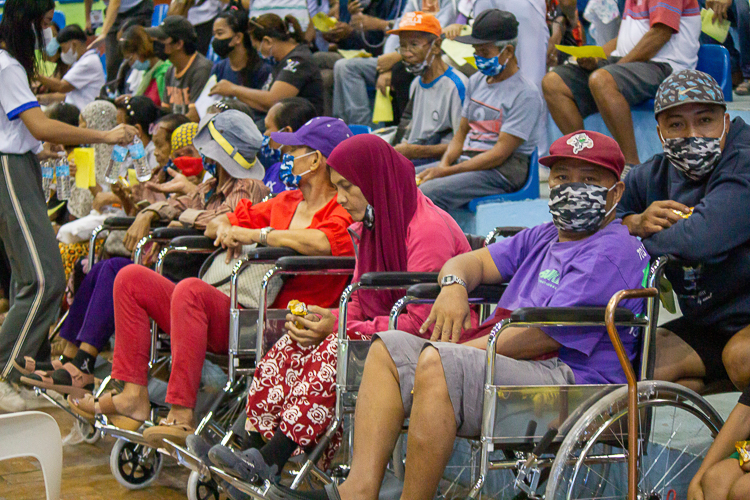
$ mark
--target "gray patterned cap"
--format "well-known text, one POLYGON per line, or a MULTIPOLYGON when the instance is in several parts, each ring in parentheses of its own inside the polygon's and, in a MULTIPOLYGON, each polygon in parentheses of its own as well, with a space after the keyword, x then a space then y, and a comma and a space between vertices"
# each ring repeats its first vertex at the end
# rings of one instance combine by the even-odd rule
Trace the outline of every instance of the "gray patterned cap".
POLYGON ((654 111, 656 115, 667 109, 688 103, 705 103, 721 105, 726 109, 723 91, 714 78, 708 74, 697 70, 682 70, 671 74, 661 84, 656 92, 654 111))

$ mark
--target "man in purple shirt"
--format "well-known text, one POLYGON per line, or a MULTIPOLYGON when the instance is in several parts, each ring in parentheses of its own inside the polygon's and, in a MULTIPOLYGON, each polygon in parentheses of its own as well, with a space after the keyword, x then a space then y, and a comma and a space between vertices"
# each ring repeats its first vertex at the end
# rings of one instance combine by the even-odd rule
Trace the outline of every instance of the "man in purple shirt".
MULTIPOLYGON (((539 161, 550 168, 550 209, 554 222, 534 227, 488 247, 452 258, 443 267, 439 276, 442 289, 422 330, 435 323, 431 342, 396 330, 375 335, 368 355, 357 401, 354 441, 354 455, 348 479, 339 487, 328 485, 324 491, 301 493, 275 487, 268 498, 377 499, 384 472, 405 419, 410 417, 407 456, 408 463, 402 498, 433 498, 451 453, 455 437, 477 437, 481 430, 488 324, 478 338, 461 343, 471 325, 468 292, 480 284, 509 283, 497 309, 507 311, 522 307, 604 306, 617 291, 643 287, 650 258, 638 239, 631 236, 616 217, 615 208, 625 190, 620 178, 625 160, 615 140, 598 133, 578 131, 558 139, 551 147, 549 156, 539 161)), ((515 327, 504 330, 497 342, 495 381, 500 385, 558 385, 626 382, 604 327, 572 328, 515 327)), ((636 358, 637 330, 620 329, 620 335, 631 359, 636 358)), ((622 303, 636 313, 642 313, 642 300, 622 303)))

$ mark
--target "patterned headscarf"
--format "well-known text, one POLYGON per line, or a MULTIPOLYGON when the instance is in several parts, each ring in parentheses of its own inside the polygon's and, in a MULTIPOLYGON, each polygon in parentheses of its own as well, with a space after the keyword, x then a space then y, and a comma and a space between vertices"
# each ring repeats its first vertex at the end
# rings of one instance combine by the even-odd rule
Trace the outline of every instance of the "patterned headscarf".
POLYGON ((178 127, 173 133, 171 139, 171 151, 173 152, 181 148, 192 145, 194 139, 197 134, 199 127, 198 123, 190 122, 192 123, 186 123, 178 127))

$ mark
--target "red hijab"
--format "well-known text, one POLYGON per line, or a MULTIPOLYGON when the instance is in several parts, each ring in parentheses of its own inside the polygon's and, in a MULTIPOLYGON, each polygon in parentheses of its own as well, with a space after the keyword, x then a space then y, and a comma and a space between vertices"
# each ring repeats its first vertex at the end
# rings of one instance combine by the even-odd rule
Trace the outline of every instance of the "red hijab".
MULTIPOLYGON (((335 148, 327 160, 329 166, 350 182, 358 187, 374 210, 374 227, 370 230, 363 227, 358 253, 358 269, 360 274, 371 272, 402 272, 407 270, 407 249, 406 244, 407 230, 417 207, 418 190, 415 179, 415 170, 413 164, 381 138, 370 134, 362 134, 346 139, 335 148)), ((387 292, 362 290, 358 292, 363 312, 369 318, 388 315, 395 301, 404 296, 402 291, 387 292)))

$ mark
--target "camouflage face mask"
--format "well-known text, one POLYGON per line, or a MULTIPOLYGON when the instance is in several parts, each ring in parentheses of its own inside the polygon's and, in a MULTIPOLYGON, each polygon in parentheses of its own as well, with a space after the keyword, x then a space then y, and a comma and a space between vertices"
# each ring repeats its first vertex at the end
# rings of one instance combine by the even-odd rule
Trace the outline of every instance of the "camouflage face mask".
POLYGON ((681 171, 689 178, 696 181, 700 180, 712 171, 720 161, 722 152, 720 144, 725 132, 725 126, 719 138, 691 137, 662 139, 664 152, 666 156, 674 167, 681 171))
POLYGON ((615 208, 616 204, 606 212, 606 200, 608 192, 616 186, 609 188, 591 184, 579 183, 567 183, 550 188, 549 210, 552 215, 554 225, 560 230, 568 232, 593 232, 599 229, 603 221, 615 208))

